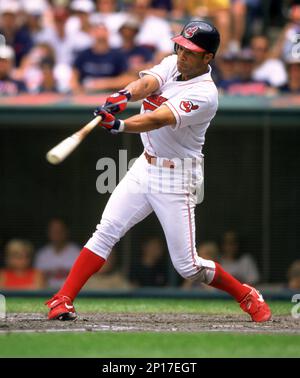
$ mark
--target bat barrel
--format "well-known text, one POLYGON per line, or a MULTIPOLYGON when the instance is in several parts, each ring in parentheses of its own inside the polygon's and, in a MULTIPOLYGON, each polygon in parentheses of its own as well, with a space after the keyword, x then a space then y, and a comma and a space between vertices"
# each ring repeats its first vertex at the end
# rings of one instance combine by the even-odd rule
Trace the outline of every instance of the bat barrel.
POLYGON ((96 127, 101 120, 101 116, 98 116, 93 119, 87 124, 78 131, 69 137, 65 139, 60 143, 54 147, 46 154, 46 158, 49 163, 56 165, 62 162, 81 142, 92 130, 92 129, 96 127))
POLYGON ((72 135, 64 140, 56 146, 49 151, 46 156, 46 158, 50 163, 55 165, 60 163, 77 147, 80 142, 81 141, 79 137, 75 135, 72 135))

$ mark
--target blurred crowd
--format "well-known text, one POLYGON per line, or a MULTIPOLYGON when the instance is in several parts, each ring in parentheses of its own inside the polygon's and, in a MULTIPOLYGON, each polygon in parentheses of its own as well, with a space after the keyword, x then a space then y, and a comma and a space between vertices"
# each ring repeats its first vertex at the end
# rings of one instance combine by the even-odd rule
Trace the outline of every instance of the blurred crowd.
POLYGON ((215 79, 221 93, 236 95, 272 95, 280 93, 300 93, 300 1, 289 0, 89 0, 0 0, 0 95, 4 96, 25 93, 55 92, 76 94, 121 89, 137 77, 139 71, 159 62, 164 57, 173 53, 173 44, 170 37, 179 33, 185 23, 192 19, 203 19, 212 21, 219 29, 221 36, 221 44, 218 56, 213 63, 215 79))
MULTIPOLYGON (((8 240, 0 254, 3 260, 0 269, 0 289, 11 290, 32 290, 47 289, 56 290, 61 287, 80 252, 80 247, 71 240, 68 227, 62 219, 54 218, 49 221, 47 229, 47 244, 36 250, 30 240, 16 239, 8 240)), ((140 244, 137 256, 131 256, 130 270, 125 273, 121 260, 122 256, 117 250, 113 249, 106 263, 101 270, 92 276, 86 284, 83 289, 88 291, 99 290, 123 290, 144 287, 159 287, 174 286, 174 280, 170 278, 171 268, 177 278, 175 286, 185 290, 216 290, 196 280, 192 281, 184 280, 170 267, 170 261, 164 240, 157 237, 149 237, 140 244)), ((256 285, 262 283, 262 278, 257 263, 252 254, 243 252, 243 245, 236 231, 230 230, 223 233, 218 241, 205 241, 198 246, 197 253, 201 258, 215 261, 221 264, 225 270, 241 281, 256 285)), ((300 259, 292 262, 286 274, 286 282, 281 284, 279 288, 288 288, 294 290, 300 290, 300 259)))

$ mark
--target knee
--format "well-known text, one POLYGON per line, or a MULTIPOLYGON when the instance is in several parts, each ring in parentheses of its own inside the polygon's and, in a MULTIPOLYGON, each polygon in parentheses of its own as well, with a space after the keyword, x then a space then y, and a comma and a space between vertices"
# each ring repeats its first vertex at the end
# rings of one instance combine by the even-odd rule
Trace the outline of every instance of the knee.
POLYGON ((123 235, 125 231, 124 232, 124 227, 123 223, 116 220, 106 219, 107 218, 102 218, 100 223, 98 224, 96 228, 95 235, 96 235, 103 240, 107 240, 107 241, 116 243, 123 235))
POLYGON ((190 281, 192 281, 197 280, 198 282, 207 283, 208 283, 209 279, 208 280, 207 269, 204 267, 198 267, 196 273, 195 273, 190 274, 184 278, 190 281))
POLYGON ((197 280, 204 283, 208 284, 213 280, 215 269, 215 264, 211 261, 202 259, 198 261, 196 261, 196 262, 184 265, 174 264, 176 271, 185 279, 193 281, 193 280, 197 280))
POLYGON ((178 274, 183 278, 187 280, 193 280, 193 278, 197 271, 195 267, 189 264, 182 264, 174 263, 174 266, 178 274))
POLYGON ((86 247, 89 248, 105 258, 107 258, 111 250, 114 246, 121 238, 123 229, 120 223, 105 219, 102 219, 100 223, 97 226, 95 231, 91 237, 86 244, 86 247))
POLYGON ((189 273, 184 269, 181 269, 175 266, 175 268, 178 274, 183 278, 187 280, 188 280, 192 279, 189 277, 191 277, 189 273))

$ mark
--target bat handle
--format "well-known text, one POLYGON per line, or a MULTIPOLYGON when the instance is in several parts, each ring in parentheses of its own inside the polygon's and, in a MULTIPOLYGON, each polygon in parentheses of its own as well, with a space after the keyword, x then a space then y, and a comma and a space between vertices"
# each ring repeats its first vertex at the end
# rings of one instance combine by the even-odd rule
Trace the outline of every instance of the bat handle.
POLYGON ((97 125, 101 122, 102 118, 101 116, 96 116, 96 117, 83 127, 78 131, 75 133, 76 137, 77 137, 81 140, 85 138, 97 125))

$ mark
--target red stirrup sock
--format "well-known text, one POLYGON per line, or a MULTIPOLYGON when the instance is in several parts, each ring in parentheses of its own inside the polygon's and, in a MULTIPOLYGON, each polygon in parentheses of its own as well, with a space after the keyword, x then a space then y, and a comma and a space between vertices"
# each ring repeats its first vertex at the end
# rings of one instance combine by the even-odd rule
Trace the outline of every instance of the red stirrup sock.
POLYGON ((215 273, 214 277, 212 281, 209 285, 210 286, 217 288, 224 291, 228 293, 235 298, 237 302, 241 302, 244 297, 251 291, 248 287, 244 286, 237 280, 231 275, 224 270, 218 263, 215 263, 216 266, 215 273))
POLYGON ((106 260, 88 249, 84 247, 81 251, 72 268, 64 284, 57 294, 58 295, 63 295, 69 297, 73 301, 81 289, 90 277, 100 269, 104 264, 106 260))

